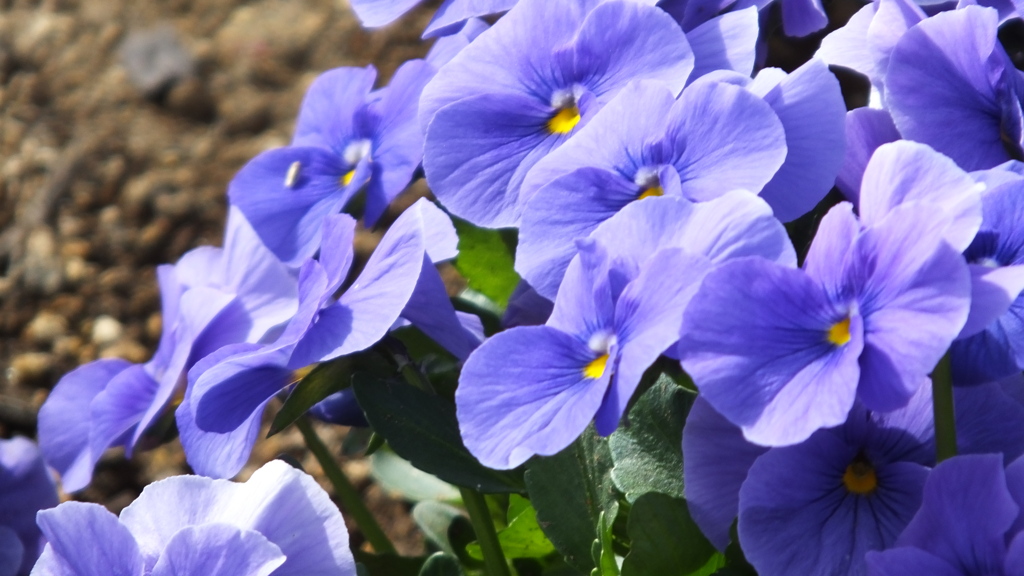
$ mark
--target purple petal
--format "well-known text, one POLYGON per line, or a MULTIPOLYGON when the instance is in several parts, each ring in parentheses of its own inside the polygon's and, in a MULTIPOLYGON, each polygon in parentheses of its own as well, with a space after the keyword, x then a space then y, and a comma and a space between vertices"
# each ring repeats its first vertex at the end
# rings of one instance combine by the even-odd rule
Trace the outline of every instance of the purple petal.
POLYGON ((809 275, 817 280, 831 292, 838 294, 843 291, 845 285, 841 263, 845 262, 853 244, 861 231, 861 226, 853 212, 853 206, 846 201, 831 208, 821 220, 812 243, 805 258, 804 269, 809 275))
POLYGON ((40 409, 38 426, 40 449, 47 463, 61 474, 63 489, 69 493, 82 489, 90 482, 94 465, 98 461, 100 454, 93 454, 89 446, 91 422, 89 407, 96 395, 100 394, 112 379, 133 365, 122 359, 101 359, 79 367, 63 376, 40 409))
POLYGON ((756 7, 752 6, 718 16, 687 32, 686 36, 694 54, 695 65, 690 77, 691 81, 709 72, 717 70, 732 70, 747 76, 751 75, 755 65, 757 40, 759 32, 758 13, 756 7))
POLYGON ((359 18, 364 27, 379 27, 389 24, 410 10, 420 2, 420 0, 352 0, 351 5, 353 10, 359 18))
POLYGON ((911 462, 873 463, 879 486, 868 496, 854 494, 845 487, 843 477, 848 466, 858 455, 859 447, 841 440, 839 434, 826 429, 798 446, 772 449, 755 461, 740 491, 739 534, 747 559, 762 574, 863 574, 865 552, 889 547, 915 512, 927 472, 924 466, 911 462), (807 554, 808 547, 821 553, 807 554))
POLYGON ((969 337, 983 330, 990 324, 1009 310, 1011 304, 1024 292, 1024 265, 1017 265, 994 268, 975 264, 969 265, 972 282, 970 314, 958 338, 969 337))
MULTIPOLYGON (((776 112, 759 97, 740 87, 720 82, 706 81, 696 83, 686 89, 671 110, 669 120, 669 136, 681 158, 673 162, 679 172, 684 196, 696 201, 705 201, 737 189, 759 191, 771 180, 787 157, 787 140, 790 136, 776 112), (744 133, 744 138, 735 138, 738 132, 744 133)), ((818 130, 827 130, 827 125, 819 125, 818 130)))
POLYGON ((444 206, 453 213, 478 225, 492 227, 515 225, 518 220, 518 187, 512 182, 514 173, 525 161, 532 165, 544 154, 555 148, 564 137, 545 134, 545 125, 550 115, 549 110, 531 98, 513 94, 486 94, 466 98, 439 110, 427 128, 424 166, 430 186, 444 206))
POLYGON ((691 516, 711 542, 720 550, 724 551, 730 540, 730 528, 738 513, 740 488, 755 460, 768 450, 745 440, 741 430, 715 411, 702 396, 698 396, 687 417, 683 437, 683 460, 686 498, 691 516))
POLYGON ((576 240, 586 238, 596 228, 638 198, 640 191, 636 185, 617 174, 596 168, 581 168, 555 180, 542 188, 525 207, 516 254, 516 271, 541 294, 553 299, 556 294, 571 260, 576 253, 576 240))
POLYGON ((984 571, 988 567, 1001 565, 1005 547, 1004 535, 1016 518, 1019 508, 1008 493, 1001 456, 996 455, 965 455, 941 463, 932 471, 926 483, 921 507, 899 538, 897 545, 920 548, 956 566, 962 566, 966 572, 984 571))
POLYGON ((199 574, 216 574, 220 576, 268 576, 287 560, 279 548, 257 532, 245 531, 223 524, 209 524, 201 526, 186 527, 172 537, 152 570, 152 576, 191 576, 199 574))
POLYGON ((870 75, 872 82, 877 84, 883 81, 885 74, 888 69, 892 51, 909 29, 925 19, 926 15, 920 7, 911 0, 879 0, 876 13, 869 26, 866 35, 865 42, 874 60, 874 70, 870 75))
POLYGON ((288 357, 285 351, 271 348, 245 352, 238 352, 226 358, 215 356, 202 366, 196 365, 199 369, 210 367, 201 372, 190 373, 190 379, 193 380, 191 402, 194 423, 201 431, 229 434, 228 438, 236 438, 232 435, 251 425, 251 417, 274 395, 289 383, 292 373, 286 366, 288 357))
POLYGON ((952 220, 945 236, 948 242, 959 251, 965 250, 974 238, 982 222, 981 186, 951 160, 925 145, 908 141, 899 141, 879 146, 865 168, 860 196, 859 211, 863 224, 869 227, 878 224, 894 208, 906 202, 926 202, 940 207, 952 220))
POLYGON ((156 400, 160 385, 148 374, 143 365, 134 365, 121 372, 109 381, 106 387, 93 400, 90 407, 90 418, 92 422, 90 433, 90 451, 95 454, 102 454, 106 449, 114 446, 129 431, 134 431, 156 400))
POLYGON ((0 541, 0 573, 12 575, 28 574, 39 555, 45 543, 35 521, 36 513, 40 510, 56 506, 58 502, 56 487, 50 472, 42 460, 39 450, 34 443, 24 437, 16 436, 8 440, 0 439, 0 511, 0 541))
POLYGON ((804 37, 823 28, 828 24, 828 18, 820 0, 784 0, 781 2, 783 26, 786 35, 793 37, 804 37))
MULTIPOLYGON (((516 4, 518 0, 446 0, 439 8, 423 33, 423 39, 431 38, 448 34, 458 24, 478 18, 501 13, 510 9, 516 4)), ((463 26, 462 33, 466 31, 463 26)))
POLYGON ((372 65, 365 68, 342 67, 329 70, 319 75, 307 90, 300 109, 291 146, 317 146, 330 149, 354 133, 353 120, 359 107, 367 100, 376 78, 376 70, 372 65))
POLYGON ((921 385, 946 351, 966 320, 970 304, 970 275, 962 256, 942 240, 945 216, 930 204, 910 203, 900 205, 877 225, 864 231, 853 245, 846 273, 851 281, 862 286, 859 298, 866 337, 860 364, 862 372, 858 396, 870 410, 888 411, 904 406, 917 387, 921 385), (905 330, 909 325, 916 326, 914 331, 905 330))
POLYGON ((263 152, 243 167, 228 186, 229 201, 243 212, 265 245, 280 259, 289 265, 296 266, 315 253, 320 244, 323 218, 338 212, 357 190, 355 180, 348 186, 343 186, 341 180, 347 171, 338 156, 326 149, 315 147, 286 147, 263 152))
POLYGON ((964 574, 960 569, 939 558, 917 548, 899 547, 880 552, 876 551, 869 552, 866 556, 868 572, 871 576, 960 576, 964 574))
POLYGON ((484 20, 477 18, 473 18, 466 21, 458 32, 438 39, 424 58, 437 69, 441 68, 485 30, 489 29, 489 24, 484 20))
POLYGON ((224 523, 260 533, 279 548, 288 560, 273 574, 283 576, 355 576, 355 568, 343 519, 338 509, 313 478, 276 459, 257 470, 244 485, 193 476, 178 476, 148 485, 138 499, 121 512, 121 521, 137 535, 140 548, 146 556, 157 556, 183 527, 202 524, 224 523))
POLYGON ((597 431, 604 436, 610 434, 617 426, 644 373, 666 349, 673 345, 679 333, 684 310, 706 272, 712 268, 712 262, 703 256, 689 254, 677 248, 658 251, 645 265, 637 278, 626 286, 616 303, 615 326, 620 356, 610 388, 596 416, 597 431))
POLYGON ((963 9, 936 15, 910 29, 893 50, 886 78, 887 100, 896 126, 905 137, 927 144, 952 158, 965 170, 989 168, 1011 159, 1002 141, 1002 109, 994 82, 1012 80, 1017 73, 997 41, 998 16, 995 10, 970 6, 963 9))
POLYGON ((436 264, 446 260, 451 260, 457 256, 459 239, 451 220, 446 214, 433 203, 426 199, 420 199, 404 211, 400 219, 417 219, 419 228, 423 235, 427 253, 432 262, 436 264))
POLYGON ((682 364, 711 405, 730 421, 743 427, 747 440, 766 445, 785 445, 802 441, 819 428, 843 424, 853 403, 859 372, 857 361, 863 342, 860 316, 833 303, 816 283, 802 271, 783 267, 758 258, 745 258, 727 262, 709 274, 685 312, 679 351, 682 364), (840 347, 830 343, 826 336, 832 325, 848 317, 850 340, 840 347))
POLYGON ((421 227, 422 221, 415 212, 406 217, 400 217, 389 229, 360 274, 335 304, 321 311, 318 317, 295 347, 288 362, 289 367, 296 369, 314 362, 324 361, 367 348, 381 339, 393 325, 412 296, 426 252, 421 227))
POLYGON ((440 275, 429 258, 424 256, 419 278, 412 294, 401 314, 402 318, 409 321, 435 342, 447 350, 459 360, 464 360, 481 343, 482 338, 467 330, 461 322, 452 304, 440 275))
POLYGON ((998 383, 991 383, 986 385, 955 388, 955 399, 958 453, 967 454, 1001 453, 1007 463, 1020 456, 1024 451, 1024 407, 1005 392, 998 383))
POLYGON ((23 569, 26 575, 32 567, 33 561, 29 559, 28 566, 22 569, 23 559, 28 560, 25 555, 24 546, 17 533, 5 526, 0 525, 0 576, 18 576, 23 569))
POLYGON ((849 111, 846 117, 846 148, 844 160, 836 179, 836 185, 847 198, 856 205, 858 204, 864 172, 870 158, 877 148, 883 144, 899 140, 900 136, 887 111, 865 107, 849 111))
POLYGON ((877 4, 871 3, 862 7, 849 19, 845 25, 830 33, 822 40, 819 48, 813 56, 828 64, 848 68, 873 79, 875 72, 875 60, 867 42, 868 29, 871 24, 877 9, 877 4))
POLYGON ((787 152, 784 163, 769 183, 759 193, 772 207, 777 218, 785 222, 792 220, 810 211, 831 189, 843 161, 845 141, 844 133, 846 109, 837 79, 820 60, 812 60, 785 77, 762 72, 749 84, 748 89, 760 96, 772 107, 784 127, 787 152))
POLYGON ((324 242, 319 255, 319 260, 327 279, 327 284, 324 290, 324 295, 329 297, 340 288, 346 278, 351 267, 354 255, 353 243, 355 235, 356 221, 350 216, 346 214, 337 214, 325 218, 324 223, 323 238, 324 242))
POLYGON ((115 516, 98 504, 73 502, 67 502, 56 508, 39 512, 38 523, 48 541, 48 546, 66 567, 76 576, 142 576, 144 572, 144 560, 133 535, 115 516))
POLYGON ((609 268, 610 260, 604 247, 590 239, 579 242, 579 255, 570 263, 547 325, 563 332, 576 335, 580 338, 587 339, 595 333, 613 328, 615 293, 609 268))
POLYGON ((412 181, 413 174, 420 165, 423 154, 423 137, 417 116, 418 101, 425 85, 434 76, 435 68, 425 61, 416 59, 404 62, 396 71, 379 102, 381 119, 373 138, 372 155, 375 171, 367 192, 364 219, 367 226, 373 226, 398 194, 412 181))
POLYGON ((583 432, 596 413, 608 386, 611 370, 606 369, 600 378, 585 378, 584 368, 598 356, 583 342, 549 326, 514 328, 496 335, 479 347, 465 363, 456 393, 457 414, 463 439, 471 452, 486 466, 498 469, 509 469, 519 465, 535 454, 552 455, 562 450, 583 432))

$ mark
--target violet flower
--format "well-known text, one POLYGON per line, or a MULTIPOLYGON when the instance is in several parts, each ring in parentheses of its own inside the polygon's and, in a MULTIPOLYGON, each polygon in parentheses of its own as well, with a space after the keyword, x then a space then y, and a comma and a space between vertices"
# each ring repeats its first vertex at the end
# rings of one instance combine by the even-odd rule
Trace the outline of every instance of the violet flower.
POLYGON ((427 180, 439 200, 455 214, 478 225, 492 227, 516 225, 520 217, 519 188, 529 169, 546 154, 562 144, 630 80, 647 78, 665 81, 674 94, 682 89, 693 68, 694 58, 684 33, 669 15, 654 7, 626 0, 565 2, 523 0, 445 65, 424 90, 418 117, 426 132, 424 164, 427 180))
POLYGON ((677 101, 669 87, 653 80, 630 83, 571 140, 536 164, 522 185, 521 196, 526 202, 516 256, 516 270, 543 296, 553 299, 570 260, 575 254, 575 239, 587 237, 596 227, 633 201, 665 195, 685 198, 695 201, 708 200, 738 189, 759 191, 781 166, 786 153, 784 128, 766 102, 742 88, 718 82, 699 82, 685 89, 677 101))
MULTIPOLYGON (((699 396, 687 419, 683 442, 687 500, 693 518, 716 547, 724 550, 729 541, 730 526, 738 515, 739 540, 747 558, 763 576, 798 574, 862 575, 866 572, 865 553, 890 547, 918 508, 927 471, 935 462, 930 388, 922 388, 905 408, 889 413, 871 412, 857 405, 842 426, 817 431, 801 444, 768 449, 744 441, 742 431, 716 412, 699 396)), ((1024 452, 1024 407, 995 384, 956 391, 958 438, 961 453, 1002 452, 1009 462, 1024 452)))
POLYGON ((45 541, 35 522, 35 516, 38 511, 56 506, 59 502, 55 484, 35 444, 23 437, 16 437, 8 440, 0 438, 0 576, 27 576, 43 549, 45 541))
POLYGON ((313 478, 281 461, 272 461, 255 472, 245 484, 192 476, 176 476, 150 484, 135 501, 116 517, 99 504, 68 502, 38 515, 38 523, 49 542, 32 572, 33 576, 203 576, 211 574, 222 576, 356 576, 356 572, 344 520, 334 503, 313 478))
POLYGON ((467 360, 456 393, 457 413, 465 445, 486 466, 503 469, 515 467, 534 454, 551 455, 568 446, 593 419, 600 434, 609 435, 616 427, 645 370, 670 346, 677 335, 682 313, 703 275, 718 262, 750 253, 790 263, 796 258, 782 227, 764 203, 752 195, 738 192, 696 205, 681 198, 655 198, 631 204, 595 230, 591 237, 579 243, 580 251, 567 270, 549 319, 544 325, 516 327, 497 334, 480 346, 467 360))
MULTIPOLYGON (((514 6, 518 0, 445 0, 438 8, 433 18, 424 31, 423 38, 430 38, 448 35, 459 31, 464 22, 471 19, 505 12, 514 6)), ((391 23, 420 3, 423 0, 351 0, 352 9, 365 27, 380 27, 391 23)))
POLYGON ((165 265, 157 269, 162 301, 163 334, 152 360, 139 366, 120 359, 101 359, 75 369, 60 380, 39 412, 39 446, 48 464, 60 472, 64 489, 70 493, 84 488, 91 480, 93 467, 107 448, 123 445, 129 458, 147 430, 168 410, 176 395, 184 394, 187 372, 199 359, 227 345, 246 342, 253 343, 276 336, 276 328, 295 313, 297 291, 294 277, 260 242, 239 211, 232 211, 227 227, 224 248, 201 247, 188 252, 175 266, 165 265))
POLYGON ((1024 117, 1021 102, 1024 97, 1024 77, 1014 66, 997 37, 999 18, 996 9, 968 6, 961 9, 939 14, 921 22, 906 32, 892 51, 886 77, 887 102, 896 126, 904 137, 925 143, 950 157, 966 170, 991 168, 1011 159, 1024 160, 1024 117))
POLYGON ((1002 459, 997 455, 966 455, 952 458, 938 465, 928 476, 920 509, 899 537, 893 549, 867 554, 868 574, 876 576, 1021 576, 1024 572, 1024 459, 1019 459, 1004 470, 1002 459))
POLYGON ((371 92, 376 75, 375 68, 338 68, 321 74, 309 88, 301 108, 292 145, 263 152, 244 166, 228 186, 229 201, 245 214, 264 243, 283 262, 295 267, 314 255, 320 246, 324 219, 339 212, 361 189, 366 188, 365 222, 369 227, 375 224, 390 203, 410 182, 422 159, 423 141, 416 119, 416 103, 425 84, 433 75, 434 67, 421 59, 403 63, 387 88, 371 92))
POLYGON ((950 219, 941 208, 921 202, 900 205, 874 226, 862 230, 848 203, 838 205, 823 218, 802 270, 786 267, 754 257, 726 263, 708 275, 685 315, 679 349, 681 362, 707 400, 730 421, 740 426, 749 441, 775 447, 802 442, 816 430, 844 423, 857 398, 870 410, 887 411, 904 407, 917 390, 928 383, 928 375, 965 323, 970 305, 970 274, 961 256, 946 243, 950 219))

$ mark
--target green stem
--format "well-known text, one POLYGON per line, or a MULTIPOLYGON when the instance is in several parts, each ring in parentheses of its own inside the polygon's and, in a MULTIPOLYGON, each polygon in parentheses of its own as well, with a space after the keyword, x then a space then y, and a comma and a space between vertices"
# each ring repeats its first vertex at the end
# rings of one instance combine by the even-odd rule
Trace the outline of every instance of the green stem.
POLYGON ((950 357, 948 352, 938 364, 932 374, 934 425, 937 463, 957 455, 957 443, 955 423, 954 403, 950 357))
POLYGON ((487 576, 510 576, 510 572, 496 533, 484 496, 478 492, 468 488, 460 488, 461 495, 480 545, 484 560, 487 576))
POLYGON ((336 494, 346 512, 352 516, 368 542, 372 545, 375 551, 382 554, 397 554, 393 545, 385 534, 368 508, 364 505, 358 492, 345 475, 334 459, 330 451, 316 433, 307 419, 303 417, 294 422, 301 433, 307 446, 316 458, 333 486, 336 494))

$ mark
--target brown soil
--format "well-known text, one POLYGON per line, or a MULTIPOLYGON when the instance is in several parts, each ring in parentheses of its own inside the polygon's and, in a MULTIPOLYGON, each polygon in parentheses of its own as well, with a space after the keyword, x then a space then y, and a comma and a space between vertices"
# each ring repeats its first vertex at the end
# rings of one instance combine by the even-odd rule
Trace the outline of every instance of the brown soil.
MULTIPOLYGON (((318 73, 333 67, 377 64, 384 82, 402 61, 423 55, 425 48, 417 39, 431 12, 429 4, 383 30, 363 31, 344 0, 0 0, 0 436, 34 433, 35 413, 61 375, 81 364, 105 356, 145 362, 152 354, 162 329, 155 265, 174 262, 186 251, 200 245, 219 245, 226 213, 225 185, 243 164, 262 150, 287 144, 304 90, 318 73), (176 39, 190 58, 174 83, 143 92, 122 64, 121 48, 132 33, 176 39)), ((115 451, 104 457, 92 486, 77 497, 101 502, 118 511, 149 481, 189 471, 176 442, 127 462, 115 451)), ((369 482, 366 465, 356 459, 345 466, 404 554, 423 549, 404 503, 386 497, 369 482)), ((298 433, 287 432, 259 445, 247 472, 281 452, 290 453, 315 474, 320 470, 304 450, 298 433)), ((343 431, 322 426, 321 433, 338 447, 343 431)))

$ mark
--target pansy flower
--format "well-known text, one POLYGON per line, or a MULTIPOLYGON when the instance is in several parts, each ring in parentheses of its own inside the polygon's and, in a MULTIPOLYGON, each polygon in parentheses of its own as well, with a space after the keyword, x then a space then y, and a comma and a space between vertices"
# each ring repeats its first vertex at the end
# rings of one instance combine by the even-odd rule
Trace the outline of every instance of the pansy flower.
MULTIPOLYGON (((927 188, 957 171, 946 158, 912 156, 917 163, 879 162, 877 170, 866 171, 861 214, 868 226, 863 228, 847 202, 836 206, 823 218, 802 269, 787 268, 755 257, 726 263, 708 275, 685 315, 679 349, 682 364, 713 407, 743 429, 747 439, 766 446, 800 443, 817 429, 842 424, 857 399, 870 410, 885 411, 902 408, 921 386, 966 322, 970 308, 971 282, 968 266, 949 240, 966 245, 977 229, 969 199, 975 185, 971 179, 944 183, 968 196, 967 205, 958 210, 926 200, 898 203, 920 186, 927 188), (864 205, 868 189, 881 197, 876 213, 864 205)), ((898 147, 878 154, 900 156, 898 147)))
MULTIPOLYGON (((458 32, 467 20, 505 12, 514 6, 518 0, 444 0, 437 10, 433 18, 423 33, 423 39, 449 35, 458 32)), ((421 0, 351 0, 351 7, 365 27, 380 27, 391 23, 423 1, 421 0)))
MULTIPOLYGON (((763 576, 794 574, 862 575, 866 572, 865 553, 890 547, 917 510, 929 468, 935 464, 930 388, 922 388, 905 408, 889 413, 872 412, 856 405, 843 425, 817 431, 801 444, 767 449, 744 441, 742 431, 716 412, 699 396, 686 421, 683 444, 687 500, 693 518, 716 547, 724 550, 729 541, 730 527, 738 515, 738 534, 745 556, 763 576)), ((957 391, 957 420, 960 449, 964 452, 1002 452, 1010 462, 1024 451, 1024 407, 993 385, 957 391)))
POLYGON ((674 342, 683 310, 703 275, 719 261, 753 253, 790 262, 796 258, 783 229, 764 203, 752 195, 739 192, 697 205, 681 198, 655 198, 630 205, 595 230, 589 238, 580 241, 580 252, 569 266, 555 300, 553 313, 544 325, 515 327, 497 334, 480 346, 467 360, 456 393, 457 413, 465 445, 485 465, 501 469, 516 467, 534 454, 552 455, 570 444, 593 419, 600 434, 610 434, 616 427, 645 370, 674 342))
POLYGON ((100 504, 68 502, 39 514, 38 523, 49 542, 31 574, 38 576, 92 576, 103 574, 138 576, 356 576, 356 566, 350 550, 346 525, 337 507, 313 478, 281 461, 273 461, 258 469, 245 484, 192 476, 176 476, 150 484, 135 501, 115 516, 100 504))
POLYGON ((428 182, 440 201, 455 214, 481 226, 495 227, 516 225, 519 219, 519 187, 530 168, 547 153, 557 148, 631 80, 647 78, 665 81, 674 94, 683 88, 694 65, 694 57, 684 33, 668 14, 654 7, 627 0, 563 2, 523 0, 445 65, 424 90, 418 116, 427 133, 424 166, 428 182))
POLYGON ((62 377, 40 410, 39 425, 40 448, 48 464, 61 473, 64 490, 71 492, 84 488, 91 480, 93 467, 107 448, 123 445, 129 457, 147 430, 163 416, 175 399, 185 392, 186 373, 200 359, 226 345, 274 338, 275 330, 295 313, 297 304, 297 284, 290 271, 264 247, 239 211, 232 210, 227 227, 224 249, 203 246, 186 253, 177 264, 160 266, 157 271, 161 291, 163 332, 153 359, 142 365, 119 359, 101 359, 80 367, 62 377))
POLYGON ((321 74, 310 87, 302 104, 292 145, 263 152, 244 166, 230 183, 228 193, 230 202, 244 213, 263 242, 282 261, 295 267, 315 254, 321 243, 324 218, 341 211, 351 198, 365 188, 366 194, 364 221, 368 226, 374 225, 390 203, 410 182, 421 161, 423 150, 422 136, 416 118, 416 103, 423 87, 433 74, 433 66, 422 60, 413 60, 401 65, 386 88, 372 92, 376 74, 375 68, 338 68, 321 74))
POLYGON ((867 554, 868 574, 872 576, 1020 576, 1024 573, 1024 459, 1019 459, 1004 470, 1002 459, 997 455, 966 455, 952 458, 938 465, 930 474, 925 485, 922 505, 891 549, 867 554))
POLYGON ((27 576, 43 549, 45 541, 35 522, 36 512, 58 505, 58 497, 55 484, 35 444, 23 436, 10 439, 0 439, 0 574, 7 576, 27 576))

